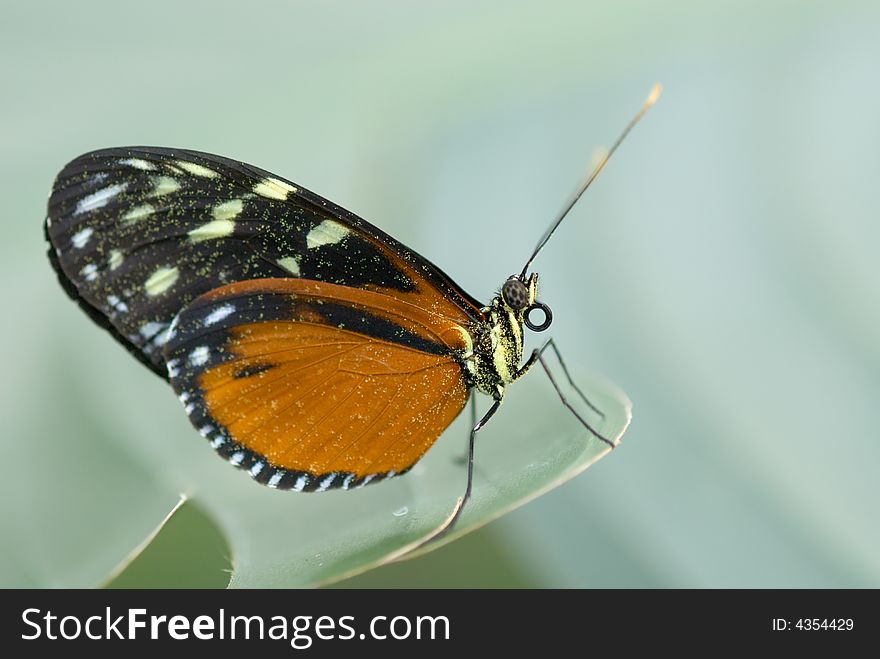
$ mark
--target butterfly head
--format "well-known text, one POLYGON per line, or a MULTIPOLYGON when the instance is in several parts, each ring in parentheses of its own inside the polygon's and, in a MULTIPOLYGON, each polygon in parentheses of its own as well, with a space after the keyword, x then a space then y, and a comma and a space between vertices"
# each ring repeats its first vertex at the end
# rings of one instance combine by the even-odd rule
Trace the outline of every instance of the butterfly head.
POLYGON ((501 289, 498 301, 508 313, 514 314, 518 321, 533 331, 540 332, 546 330, 552 322, 552 314, 548 306, 537 300, 538 273, 533 273, 526 279, 520 275, 513 275, 506 280, 501 289), (536 310, 543 313, 543 318, 537 323, 531 316, 536 310))

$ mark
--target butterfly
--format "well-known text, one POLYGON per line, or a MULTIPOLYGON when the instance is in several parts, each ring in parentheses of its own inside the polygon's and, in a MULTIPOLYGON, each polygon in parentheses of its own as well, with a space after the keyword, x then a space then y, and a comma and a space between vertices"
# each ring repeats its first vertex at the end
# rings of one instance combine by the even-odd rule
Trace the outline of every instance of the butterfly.
MULTIPOLYGON (((434 264, 363 219, 291 181, 243 162, 194 150, 147 147, 106 148, 79 156, 59 173, 52 188, 45 225, 49 258, 64 289, 95 322, 109 331, 130 353, 172 386, 192 424, 220 455, 270 488, 309 492, 360 487, 407 473, 462 411, 475 390, 492 398, 490 410, 470 429, 467 488, 442 532, 450 530, 470 495, 473 478, 474 437, 499 408, 507 387, 540 362, 563 401, 593 435, 613 446, 564 399, 543 354, 554 349, 567 376, 567 369, 552 339, 523 362, 524 327, 540 333, 550 327, 553 313, 538 298, 538 273, 528 273, 531 262, 628 132, 659 93, 657 89, 539 243, 523 270, 508 277, 488 305, 477 301, 434 264)), ((568 377, 572 385, 595 412, 600 413, 568 377)))

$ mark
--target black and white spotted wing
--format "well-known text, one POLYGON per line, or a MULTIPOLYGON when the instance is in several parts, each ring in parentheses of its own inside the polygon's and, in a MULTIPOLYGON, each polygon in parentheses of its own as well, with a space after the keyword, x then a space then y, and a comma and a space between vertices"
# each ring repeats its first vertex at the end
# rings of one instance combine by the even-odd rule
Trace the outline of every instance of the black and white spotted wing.
POLYGON ((297 277, 383 292, 454 317, 481 318, 480 304, 457 287, 436 266, 365 221, 304 188, 258 168, 226 158, 187 150, 144 147, 104 149, 82 155, 67 165, 57 177, 48 204, 46 235, 51 244, 49 255, 66 291, 99 323, 161 377, 167 378, 162 351, 172 320, 183 307, 203 293, 228 283, 261 278, 297 277))

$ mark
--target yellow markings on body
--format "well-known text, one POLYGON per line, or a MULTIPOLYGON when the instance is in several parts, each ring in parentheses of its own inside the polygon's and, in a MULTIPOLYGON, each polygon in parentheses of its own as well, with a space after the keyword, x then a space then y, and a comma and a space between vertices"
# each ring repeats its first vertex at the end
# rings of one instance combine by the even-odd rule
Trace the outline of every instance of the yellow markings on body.
POLYGON ((493 361, 496 371, 503 382, 511 382, 511 376, 507 364, 507 345, 503 341, 498 344, 493 352, 493 361))
POLYGON ((242 212, 243 206, 243 201, 240 199, 234 199, 229 201, 223 202, 213 207, 212 212, 213 217, 217 220, 231 220, 238 216, 242 212))
POLYGON ((153 171, 155 168, 153 164, 145 160, 137 158, 128 158, 119 161, 119 164, 127 165, 143 171, 153 171))
POLYGON ((277 263, 282 267, 292 273, 293 275, 298 276, 300 275, 300 268, 299 263, 296 257, 292 256, 288 256, 278 260, 277 263))
POLYGON ((161 196, 175 192, 180 189, 181 185, 175 178, 166 176, 153 177, 154 189, 151 196, 161 196))
POLYGON ((150 215, 155 212, 155 208, 149 204, 142 204, 131 209, 121 217, 125 224, 132 224, 150 215))
POLYGON ((350 232, 348 228, 341 224, 333 220, 324 220, 313 228, 308 234, 306 240, 307 248, 312 249, 322 245, 338 243, 346 237, 350 232))
POLYGON ((114 270, 118 268, 122 263, 124 259, 123 253, 117 249, 112 249, 109 254, 108 263, 110 270, 114 270))
POLYGON ((528 301, 529 305, 534 304, 537 296, 538 277, 538 273, 533 273, 530 278, 528 284, 529 291, 528 294, 528 301))
POLYGON ((490 317, 490 321, 492 324, 490 331, 490 340, 492 351, 493 364, 496 372, 503 382, 507 383, 512 381, 512 377, 508 365, 510 361, 512 347, 509 339, 503 332, 497 313, 493 312, 490 317))
POLYGON ((193 175, 205 178, 214 178, 218 176, 218 173, 213 170, 199 164, 181 160, 174 161, 180 168, 193 175))
POLYGON ((466 344, 462 356, 465 360, 469 358, 473 355, 473 342, 471 334, 465 328, 455 324, 452 329, 460 335, 462 343, 466 344))
POLYGON ((461 356, 464 362, 465 367, 472 376, 476 376, 476 362, 473 347, 473 340, 471 334, 465 328, 454 324, 453 329, 460 335, 462 342, 466 345, 461 356))
POLYGON ((522 328, 516 317, 514 313, 508 312, 509 321, 511 329, 514 335, 515 342, 521 345, 522 343, 522 328))
POLYGON ((490 346, 493 352, 498 345, 501 331, 498 321, 497 313, 493 311, 490 316, 490 321, 491 325, 489 334, 490 340, 490 346))
POLYGON ((235 222, 228 219, 216 219, 200 226, 192 230, 188 233, 189 238, 192 243, 196 243, 207 240, 222 238, 232 234, 235 226, 235 222))
POLYGON ((281 180, 275 178, 269 177, 254 186, 253 191, 263 197, 280 200, 286 200, 289 194, 297 192, 297 188, 281 180))
POLYGON ((179 277, 179 269, 176 267, 170 267, 164 266, 157 269, 145 282, 144 287, 148 296, 156 296, 161 294, 168 290, 176 282, 179 277))

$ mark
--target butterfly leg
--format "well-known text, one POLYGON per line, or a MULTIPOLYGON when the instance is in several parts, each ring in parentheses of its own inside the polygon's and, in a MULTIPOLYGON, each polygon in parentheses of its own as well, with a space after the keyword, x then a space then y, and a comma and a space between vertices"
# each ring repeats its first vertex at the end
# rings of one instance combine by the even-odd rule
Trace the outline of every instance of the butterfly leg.
MULTIPOLYGON (((587 397, 573 379, 562 356, 554 339, 550 338, 544 345, 540 351, 542 355, 548 347, 552 348, 560 364, 567 379, 572 387, 579 395, 584 402, 589 407, 604 420, 605 414, 594 404, 587 397)), ((548 368, 544 364, 545 371, 548 368)))
POLYGON ((543 354, 548 348, 552 348, 571 386, 586 404, 604 420, 605 415, 596 405, 591 402, 572 378, 569 371, 553 338, 550 338, 541 348, 534 351, 529 359, 520 369, 516 376, 516 380, 526 373, 536 363, 540 363, 564 406, 570 411, 587 430, 597 438, 614 448, 615 444, 596 430, 571 404, 561 390, 543 354))
MULTIPOLYGON (((444 524, 428 538, 417 546, 421 547, 434 542, 445 536, 451 531, 461 515, 465 506, 471 495, 472 490, 475 440, 476 435, 485 425, 498 409, 501 403, 501 398, 495 400, 490 408, 481 419, 473 424, 469 437, 467 464, 467 482, 464 494, 458 501, 454 510, 444 524)), ((476 404, 472 399, 472 419, 476 420, 476 404)))
MULTIPOLYGON (((470 394, 469 402, 471 419, 470 428, 476 427, 477 422, 477 412, 476 395, 473 389, 470 394)), ((466 451, 465 453, 454 458, 454 464, 465 464, 469 455, 466 451)), ((468 435, 470 438, 470 430, 468 435)))

